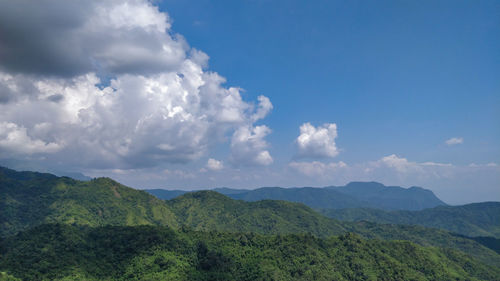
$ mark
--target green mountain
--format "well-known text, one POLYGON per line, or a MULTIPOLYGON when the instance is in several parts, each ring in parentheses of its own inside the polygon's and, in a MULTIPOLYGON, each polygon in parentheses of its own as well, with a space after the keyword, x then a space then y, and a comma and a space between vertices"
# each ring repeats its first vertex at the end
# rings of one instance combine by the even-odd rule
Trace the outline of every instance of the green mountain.
POLYGON ((407 241, 392 241, 366 240, 354 234, 320 239, 310 235, 286 235, 264 236, 256 234, 209 232, 197 232, 186 229, 179 231, 164 227, 144 226, 127 227, 111 226, 94 228, 68 225, 41 225, 0 242, 0 269, 3 275, 28 280, 307 280, 499 280, 500 270, 480 263, 456 251, 436 248, 425 248, 407 241))
MULTIPOLYGON (((375 208, 389 210, 419 210, 443 205, 447 205, 436 197, 431 191, 418 187, 405 188, 392 186, 385 186, 379 183, 373 182, 352 182, 345 186, 337 187, 332 186, 321 188, 304 187, 300 188, 265 187, 253 190, 247 190, 224 188, 218 188, 213 190, 233 198, 252 202, 262 200, 283 200, 301 203, 313 208, 337 209, 350 208, 375 208)), ((151 189, 146 191, 162 199, 169 200, 186 193, 188 191, 176 190, 151 189)))
POLYGON ((363 222, 342 222, 324 217, 310 208, 302 204, 275 200, 265 200, 254 202, 247 202, 230 198, 212 191, 201 191, 184 194, 167 202, 182 224, 197 230, 207 231, 242 232, 254 232, 262 234, 311 233, 320 237, 327 237, 333 235, 340 235, 349 232, 357 233, 366 238, 386 240, 408 240, 423 246, 428 246, 458 249, 488 264, 500 266, 500 255, 493 250, 495 246, 490 243, 482 243, 466 237, 457 236, 446 231, 418 226, 410 226, 390 224, 382 224, 363 222))
POLYGON ((144 224, 177 226, 176 217, 163 201, 149 194, 122 185, 108 178, 101 178, 88 181, 79 181, 65 177, 57 177, 50 174, 31 172, 20 172, 0 167, 0 235, 5 236, 44 223, 62 223, 94 226, 111 225, 140 225, 144 224))
POLYGON ((0 169, 0 217, 1 233, 4 237, 44 223, 59 223, 75 225, 100 226, 110 225, 125 226, 146 225, 169 226, 175 229, 186 227, 201 231, 214 231, 230 233, 288 234, 293 233, 310 233, 323 238, 333 235, 340 235, 349 232, 358 233, 364 237, 386 240, 409 240, 421 245, 460 250, 487 264, 500 266, 500 255, 495 252, 494 241, 473 240, 467 237, 462 237, 440 230, 416 226, 404 226, 387 224, 343 222, 325 217, 303 204, 283 201, 266 200, 254 202, 236 200, 212 191, 204 191, 186 194, 168 201, 163 201, 145 192, 126 187, 110 179, 104 178, 83 182, 64 177, 60 178, 53 175, 29 172, 18 172, 4 168, 0 169))
POLYGON ((485 202, 456 206, 441 206, 429 209, 418 211, 388 211, 373 209, 356 208, 350 209, 323 209, 319 212, 329 217, 344 221, 368 221, 380 223, 402 224, 409 225, 420 225, 429 227, 442 229, 467 236, 487 236, 500 238, 500 202, 485 202))
POLYGON ((305 205, 291 202, 271 200, 266 200, 255 202, 246 202, 232 199, 215 191, 201 191, 185 194, 166 202, 183 224, 198 230, 206 231, 243 232, 255 232, 263 234, 310 233, 320 236, 338 235, 347 231, 338 222, 320 215, 305 205))

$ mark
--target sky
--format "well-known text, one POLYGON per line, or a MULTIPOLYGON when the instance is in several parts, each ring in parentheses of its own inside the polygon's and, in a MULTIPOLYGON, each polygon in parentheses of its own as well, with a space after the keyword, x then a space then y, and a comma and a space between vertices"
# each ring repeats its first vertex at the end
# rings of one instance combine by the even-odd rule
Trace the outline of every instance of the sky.
POLYGON ((92 177, 108 176, 135 188, 200 189, 226 186, 240 188, 344 185, 351 181, 378 181, 387 185, 420 186, 430 189, 445 202, 452 204, 500 200, 500 31, 500 3, 496 1, 243 1, 145 0, 65 1, 61 0, 19 1, 0 0, 0 164, 14 169, 53 172, 79 172, 92 177))

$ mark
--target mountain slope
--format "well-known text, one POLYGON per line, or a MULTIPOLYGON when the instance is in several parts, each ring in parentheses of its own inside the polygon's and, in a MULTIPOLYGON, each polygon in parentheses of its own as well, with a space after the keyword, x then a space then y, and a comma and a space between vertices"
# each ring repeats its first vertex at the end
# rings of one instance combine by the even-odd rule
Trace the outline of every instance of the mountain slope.
POLYGON ((485 202, 481 203, 476 203, 459 206, 441 206, 429 209, 418 211, 388 211, 373 209, 344 209, 340 210, 334 209, 325 209, 319 211, 326 216, 344 221, 368 221, 380 223, 405 224, 408 225, 419 225, 447 230, 456 233, 468 236, 487 236, 500 238, 500 202, 485 202))
POLYGON ((320 237, 343 234, 347 232, 357 233, 368 239, 395 240, 408 240, 423 246, 450 248, 460 250, 490 265, 500 265, 500 255, 493 250, 469 238, 457 236, 445 231, 417 226, 409 226, 389 224, 382 224, 363 222, 342 222, 324 217, 302 204, 283 201, 269 200, 250 202, 235 200, 221 194, 211 191, 198 191, 183 195, 166 202, 183 224, 196 230, 207 231, 242 232, 255 232, 263 234, 311 233, 320 237))
POLYGON ((398 186, 388 186, 375 182, 351 182, 345 186, 339 187, 327 187, 327 189, 336 191, 356 198, 362 201, 370 202, 375 208, 391 210, 420 210, 437 206, 446 205, 443 201, 436 197, 432 191, 418 187, 403 188, 398 186))
POLYGON ((145 192, 136 190, 122 185, 108 178, 100 178, 85 182, 63 177, 59 177, 49 174, 30 172, 20 172, 0 167, 0 210, 0 236, 12 234, 39 224, 56 222, 70 224, 74 223, 93 226, 108 225, 132 225, 151 224, 177 226, 176 218, 163 201, 145 192))
MULTIPOLYGON (((280 201, 266 200, 255 202, 247 202, 233 199, 212 191, 189 193, 169 201, 160 200, 146 193, 123 186, 109 179, 103 178, 86 182, 82 182, 67 178, 59 178, 52 175, 28 172, 18 172, 1 168, 0 173, 0 218, 2 235, 6 236, 37 225, 49 222, 80 225, 98 226, 107 225, 167 225, 176 228, 186 226, 205 231, 244 232, 248 233, 255 232, 265 234, 312 233, 320 237, 342 234, 348 231, 359 233, 368 238, 409 240, 422 245, 458 249, 486 263, 500 266, 500 255, 467 237, 457 237, 447 232, 423 227, 374 224, 370 225, 339 221, 325 217, 302 204, 280 201)), ((488 242, 484 244, 495 249, 494 244, 488 242)))
POLYGON ((245 192, 227 195, 234 199, 239 199, 252 202, 253 201, 266 200, 286 200, 286 201, 302 203, 313 208, 326 208, 326 206, 330 206, 330 208, 346 208, 352 206, 360 207, 365 206, 372 206, 371 202, 363 202, 351 196, 340 193, 336 191, 322 188, 310 188, 312 187, 294 188, 265 187, 245 192))
POLYGON ((255 232, 265 234, 303 233, 308 232, 320 236, 338 235, 345 232, 344 228, 334 220, 332 220, 320 215, 305 205, 290 202, 266 200, 255 202, 246 202, 232 199, 226 196, 213 191, 201 191, 185 194, 166 202, 182 223, 197 230, 209 230, 239 232, 255 232))
POLYGON ((111 226, 94 228, 65 225, 42 225, 0 242, 0 270, 24 280, 225 280, 498 280, 500 273, 498 268, 486 266, 456 251, 433 248, 425 248, 406 241, 387 242, 375 240, 365 240, 354 234, 322 239, 309 235, 289 235, 265 236, 249 234, 211 232, 175 231, 169 228, 148 226, 123 227, 111 226))
MULTIPOLYGON (((353 182, 341 187, 336 187, 332 186, 323 188, 314 188, 310 187, 294 188, 266 187, 251 190, 245 190, 225 188, 218 188, 213 190, 235 199, 245 200, 250 202, 269 199, 272 200, 283 200, 301 203, 313 208, 323 209, 366 208, 376 208, 388 210, 419 210, 443 205, 447 205, 440 200, 429 190, 417 187, 406 188, 389 186, 385 186, 379 183, 373 182, 353 182)), ((169 200, 188 192, 186 191, 153 189, 155 190, 145 190, 161 199, 169 200)))

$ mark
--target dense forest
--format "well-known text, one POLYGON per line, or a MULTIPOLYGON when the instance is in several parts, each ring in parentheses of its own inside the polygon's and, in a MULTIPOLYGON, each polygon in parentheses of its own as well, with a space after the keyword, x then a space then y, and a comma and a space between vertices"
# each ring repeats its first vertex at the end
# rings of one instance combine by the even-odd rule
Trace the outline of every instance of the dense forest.
POLYGON ((447 230, 456 233, 468 236, 487 236, 500 238, 500 202, 485 202, 456 206, 441 206, 418 211, 389 211, 377 209, 359 208, 333 209, 321 209, 320 212, 329 217, 344 221, 368 221, 380 223, 405 224, 408 225, 419 225, 447 230))
MULTIPOLYGON (((0 280, 103 280, 394 280, 500 280, 500 259, 498 239, 491 237, 471 237, 438 229, 415 225, 403 225, 361 221, 342 221, 326 217, 304 204, 277 200, 264 200, 252 202, 232 199, 215 191, 203 191, 187 193, 170 200, 161 200, 145 192, 130 188, 108 178, 101 178, 85 181, 34 172, 19 172, 0 167, 0 236, 0 280)), ((482 221, 482 228, 494 229, 497 222, 494 218, 482 221)), ((467 217, 483 215, 476 211, 467 217)))
POLYGON ((166 227, 144 226, 129 227, 111 226, 94 228, 56 224, 40 226, 7 239, 1 242, 2 255, 0 267, 16 277, 32 280, 257 280, 493 280, 498 278, 500 270, 480 263, 457 251, 437 248, 424 248, 407 241, 392 241, 366 240, 355 234, 348 234, 321 239, 309 234, 269 235, 246 233, 199 232, 184 228, 177 231, 166 227))

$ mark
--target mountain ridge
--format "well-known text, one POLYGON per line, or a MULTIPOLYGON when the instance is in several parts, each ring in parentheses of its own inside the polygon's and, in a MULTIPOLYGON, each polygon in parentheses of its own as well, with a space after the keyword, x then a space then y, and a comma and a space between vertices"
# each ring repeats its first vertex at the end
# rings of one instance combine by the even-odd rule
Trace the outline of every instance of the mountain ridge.
POLYGON ((161 200, 145 192, 124 186, 108 178, 98 178, 88 182, 83 182, 63 177, 58 177, 48 174, 20 173, 7 169, 0 169, 0 193, 5 196, 0 197, 0 209, 5 210, 0 213, 0 234, 4 237, 47 223, 59 223, 97 227, 109 225, 126 226, 148 225, 167 226, 180 230, 185 226, 208 232, 212 231, 256 233, 267 235, 274 234, 311 233, 319 237, 340 235, 350 232, 358 233, 365 238, 387 240, 408 240, 424 246, 451 248, 462 251, 486 264, 500 265, 500 255, 475 240, 464 237, 456 237, 448 232, 424 227, 342 222, 325 217, 304 204, 277 200, 264 200, 253 202, 237 200, 213 191, 204 191, 186 194, 170 201, 161 200))
MULTIPOLYGON (((344 186, 329 186, 320 188, 316 187, 292 187, 288 188, 276 187, 263 187, 251 190, 224 188, 216 188, 212 190, 222 193, 234 199, 249 201, 255 201, 267 199, 280 200, 302 203, 316 209, 371 208, 375 208, 387 210, 420 210, 447 204, 436 197, 432 191, 419 187, 404 188, 397 186, 386 186, 377 182, 351 182, 344 186)), ((161 199, 168 200, 192 191, 155 189, 147 189, 145 190, 161 199)))

